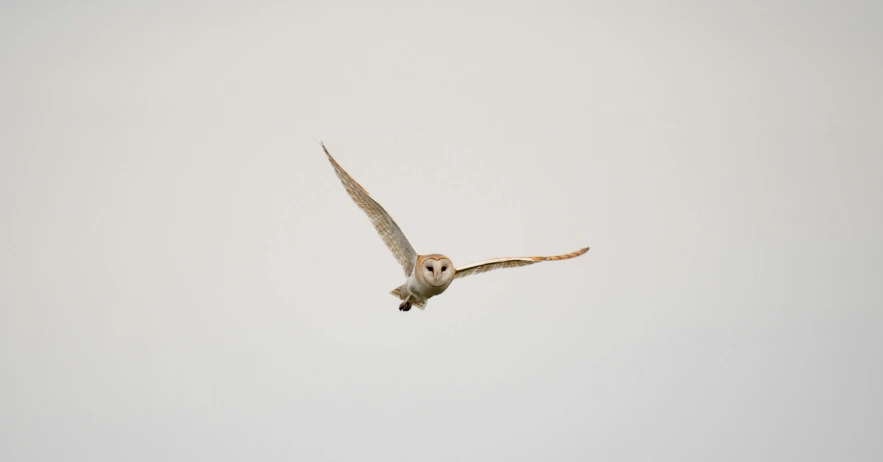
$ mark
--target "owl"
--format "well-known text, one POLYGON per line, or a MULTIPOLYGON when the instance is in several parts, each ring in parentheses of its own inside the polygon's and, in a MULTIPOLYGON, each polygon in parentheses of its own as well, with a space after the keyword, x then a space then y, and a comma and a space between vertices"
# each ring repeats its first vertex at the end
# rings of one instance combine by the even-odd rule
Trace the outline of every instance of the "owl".
POLYGON ((320 143, 337 176, 352 199, 369 217, 376 230, 403 269, 406 280, 404 284, 392 290, 390 294, 400 299, 399 311, 408 312, 413 305, 423 310, 429 299, 445 292, 455 279, 499 269, 530 265, 539 262, 571 259, 585 254, 589 250, 589 246, 567 254, 551 256, 502 257, 456 267, 449 258, 441 254, 418 254, 394 220, 380 204, 336 162, 323 143, 320 143))

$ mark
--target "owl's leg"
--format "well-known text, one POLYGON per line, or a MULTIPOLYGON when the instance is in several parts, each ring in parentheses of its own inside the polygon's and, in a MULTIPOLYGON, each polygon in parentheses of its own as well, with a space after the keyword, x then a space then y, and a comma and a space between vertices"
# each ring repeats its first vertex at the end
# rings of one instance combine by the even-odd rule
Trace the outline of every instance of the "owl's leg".
POLYGON ((399 306, 399 310, 402 311, 408 311, 410 310, 412 306, 410 302, 411 296, 410 294, 399 306))

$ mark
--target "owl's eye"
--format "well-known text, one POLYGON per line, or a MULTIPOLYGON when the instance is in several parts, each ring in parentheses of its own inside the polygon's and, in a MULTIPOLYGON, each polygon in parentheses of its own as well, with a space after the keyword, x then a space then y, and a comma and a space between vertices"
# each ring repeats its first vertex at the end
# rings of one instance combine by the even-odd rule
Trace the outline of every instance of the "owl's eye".
POLYGON ((442 266, 441 270, 442 272, 446 271, 447 266, 446 268, 446 266, 442 266))

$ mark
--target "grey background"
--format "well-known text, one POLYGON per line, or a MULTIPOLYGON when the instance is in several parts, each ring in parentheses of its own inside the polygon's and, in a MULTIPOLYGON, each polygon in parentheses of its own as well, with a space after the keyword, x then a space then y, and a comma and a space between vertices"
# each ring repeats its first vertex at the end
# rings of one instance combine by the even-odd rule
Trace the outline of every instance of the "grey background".
POLYGON ((0 273, 0 459, 5 460, 878 460, 883 457, 881 260, 883 256, 883 120, 881 2, 744 2, 251 3, 247 6, 169 2, 5 2, 0 17, 0 273), (422 312, 400 313, 388 291, 403 282, 399 268, 339 183, 318 147, 319 140, 393 215, 420 253, 443 252, 460 264, 495 256, 561 253, 592 245, 585 257, 461 279, 422 312))

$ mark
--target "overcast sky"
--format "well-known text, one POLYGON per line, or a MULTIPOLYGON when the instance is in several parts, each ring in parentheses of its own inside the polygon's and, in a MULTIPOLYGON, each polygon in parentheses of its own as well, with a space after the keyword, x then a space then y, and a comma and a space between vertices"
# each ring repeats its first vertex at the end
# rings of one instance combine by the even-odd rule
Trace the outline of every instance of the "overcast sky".
POLYGON ((5 461, 377 460, 876 461, 883 459, 883 35, 883 3, 868 2, 437 2, 291 2, 221 6, 216 2, 27 2, 4 2, 0 22, 0 457, 5 461), (404 282, 400 268, 338 182, 319 142, 393 215, 419 253, 444 253, 459 265, 491 257, 564 253, 591 245, 584 257, 460 279, 422 311, 400 312, 390 290, 404 282))

